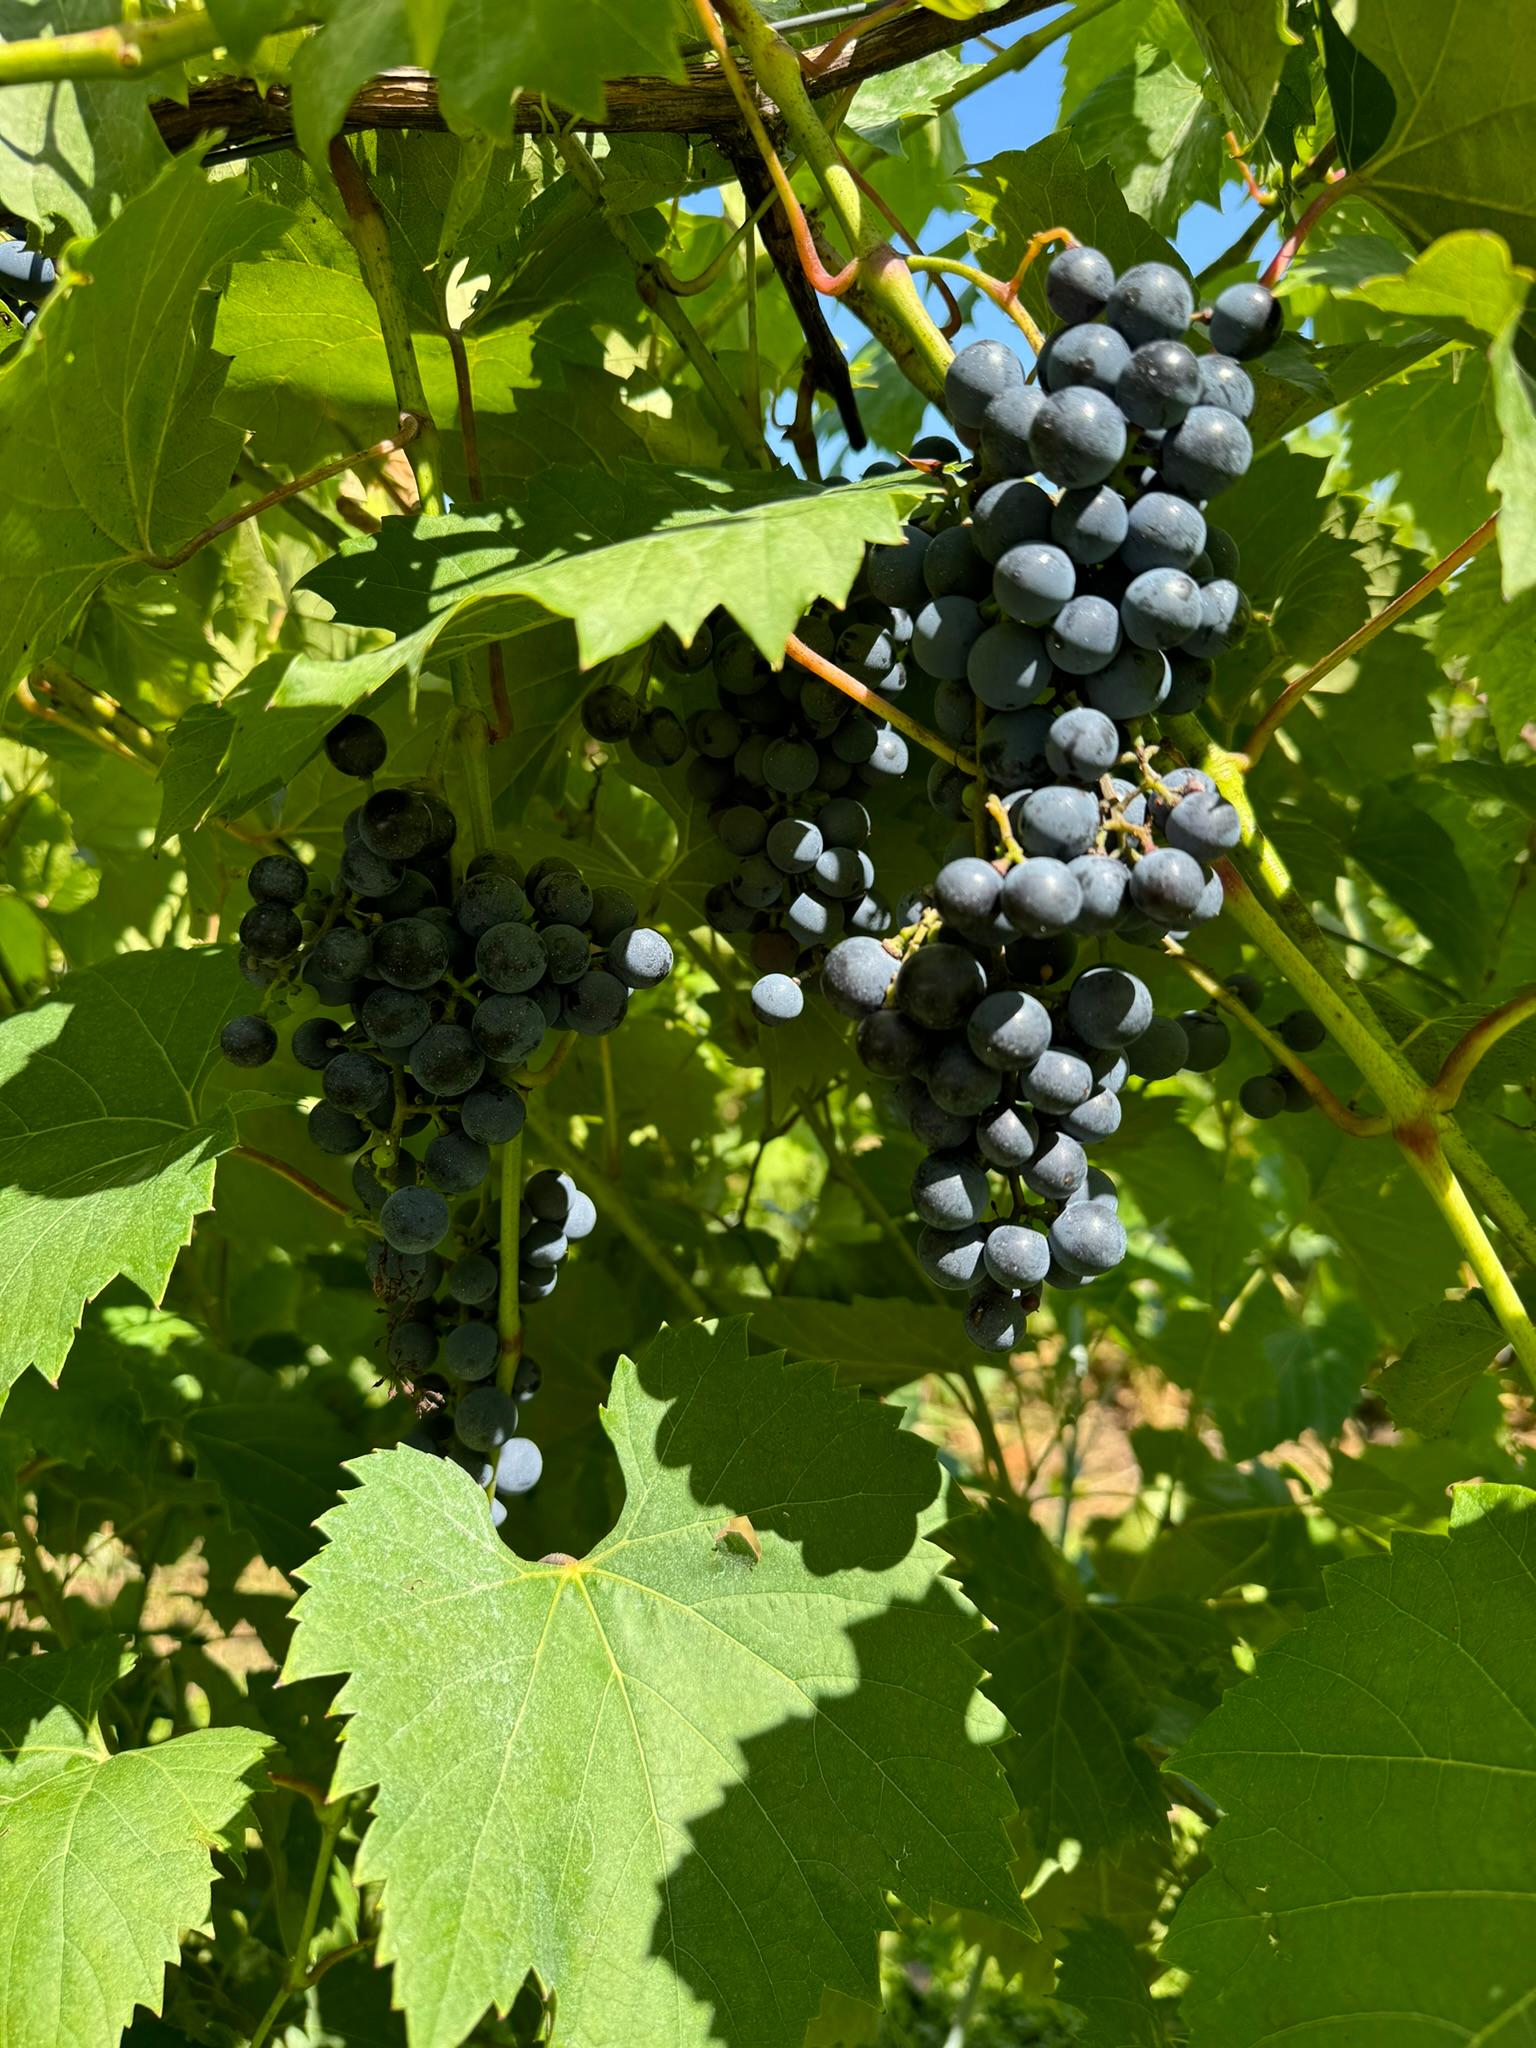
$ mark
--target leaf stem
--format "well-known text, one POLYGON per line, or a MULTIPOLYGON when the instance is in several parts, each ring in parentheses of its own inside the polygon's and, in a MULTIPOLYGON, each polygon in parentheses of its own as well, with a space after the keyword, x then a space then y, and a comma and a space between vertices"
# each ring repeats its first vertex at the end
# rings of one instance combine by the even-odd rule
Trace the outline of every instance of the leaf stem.
POLYGON ((1262 275, 1261 283, 1271 288, 1282 279, 1316 221, 1348 191, 1356 189, 1354 179, 1346 174, 1325 184, 1323 189, 1309 205, 1283 240, 1279 249, 1262 275))
POLYGON ((1044 345, 1044 337, 1039 327, 1011 293, 1008 285, 979 266, 956 259, 924 255, 911 255, 906 259, 909 269, 919 273, 955 275, 975 285, 989 296, 1013 321, 1022 332, 1037 357, 1044 345))
POLYGON ((1456 1236, 1493 1309, 1522 1368, 1528 1392, 1536 1393, 1536 1329, 1505 1267, 1447 1159, 1432 1118, 1427 1117, 1412 1126, 1400 1128, 1397 1134, 1403 1150, 1456 1236))
POLYGON ((408 448, 421 430, 421 421, 411 412, 402 412, 398 433, 363 449, 330 459, 286 483, 279 484, 262 496, 206 527, 173 553, 161 555, 146 554, 129 558, 157 571, 172 571, 184 565, 192 556, 227 532, 296 497, 300 493, 362 463, 386 459, 399 450, 408 448))
POLYGON ((344 1798, 325 1806, 319 1814, 320 1842, 300 1927, 285 1967, 281 1983, 250 2038, 249 2048, 261 2048, 286 2003, 306 1986, 310 1970, 309 1955, 338 1840, 347 1815, 348 1801, 344 1798))
POLYGON ((1335 669, 1433 593, 1493 538, 1498 522, 1497 511, 1422 576, 1299 677, 1287 684, 1250 733, 1243 750, 1249 768, 1257 762, 1277 729, 1302 698, 1335 669))
POLYGON ((943 760, 970 776, 977 774, 976 762, 930 731, 898 706, 882 697, 832 662, 814 651, 792 633, 786 643, 786 653, 789 658, 827 682, 877 717, 943 760))
POLYGON ((499 1350, 496 1382, 504 1392, 510 1392, 523 1351, 523 1326, 519 1287, 519 1260, 523 1149, 522 1132, 502 1147, 499 1168, 500 1210, 498 1240, 499 1276, 498 1309, 499 1350))
POLYGON ((244 1159, 260 1166, 288 1182, 337 1215, 350 1220, 354 1213, 348 1204, 311 1179, 299 1169, 276 1157, 242 1144, 231 1147, 231 1156, 244 1159))
POLYGON ((1505 1034, 1536 1015, 1536 987, 1517 994, 1473 1025, 1449 1052, 1427 1092, 1431 1106, 1445 1111, 1455 1107, 1466 1084, 1480 1062, 1505 1034))

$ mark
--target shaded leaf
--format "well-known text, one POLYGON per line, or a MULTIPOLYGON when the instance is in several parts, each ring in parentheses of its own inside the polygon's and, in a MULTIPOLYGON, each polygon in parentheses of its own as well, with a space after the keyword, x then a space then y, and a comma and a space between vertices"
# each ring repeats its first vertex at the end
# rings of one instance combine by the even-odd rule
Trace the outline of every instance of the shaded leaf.
POLYGON ((1378 1377, 1375 1385, 1401 1425, 1429 1436, 1445 1435, 1455 1427, 1457 1413, 1469 1390, 1486 1376, 1506 1340, 1479 1289, 1460 1298, 1440 1302, 1416 1317, 1414 1333, 1399 1358, 1378 1377))

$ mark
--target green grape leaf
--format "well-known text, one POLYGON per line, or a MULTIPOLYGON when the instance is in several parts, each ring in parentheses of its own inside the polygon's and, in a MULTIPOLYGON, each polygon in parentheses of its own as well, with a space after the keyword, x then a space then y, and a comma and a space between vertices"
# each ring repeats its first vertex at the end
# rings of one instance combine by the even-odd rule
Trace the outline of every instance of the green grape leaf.
POLYGON ((192 152, 169 167, 149 190, 130 200, 90 245, 81 277, 56 293, 39 318, 36 332, 0 381, 0 692, 67 633, 92 592, 114 568, 136 557, 170 551, 198 530, 227 489, 241 435, 212 416, 225 365, 208 344, 213 301, 203 290, 215 270, 275 239, 286 217, 231 182, 209 181, 192 152))
POLYGON ((1027 1513, 1015 1507, 995 1504, 957 1523, 948 1536, 964 1588, 998 1631, 988 1642, 988 1693, 1016 1732, 999 1753, 1033 1838, 1051 1853, 1069 1837, 1087 1854, 1119 1849, 1139 1838, 1167 1839, 1167 1796, 1141 1743, 1156 1718, 1161 1700, 1194 1666, 1223 1658, 1227 1644, 1217 1624, 1191 1601, 1112 1601, 1091 1596, 1027 1513))
POLYGON ((1528 592, 1513 601, 1501 601, 1498 571, 1486 550, 1457 577, 1435 622, 1434 644, 1440 660, 1453 664, 1486 703, 1489 720, 1503 754, 1509 755, 1522 746, 1532 715, 1530 682, 1536 638, 1536 593, 1528 592))
MULTIPOLYGON (((974 167, 960 179, 960 187, 978 225, 968 231, 970 241, 994 272, 1009 278, 1023 259, 1029 239, 1044 226, 1063 225, 1083 242, 1102 250, 1118 272, 1138 262, 1163 260, 1182 272, 1187 268, 1173 247, 1128 205, 1109 163, 1089 162, 1073 133, 1059 131, 1023 151, 1005 151, 974 167)), ((1050 259, 1047 251, 1032 264, 1020 288, 1020 301, 1038 322, 1055 324, 1044 297, 1044 277, 1050 259)))
POLYGON ((223 42, 234 56, 244 59, 252 55, 257 45, 265 36, 279 32, 291 23, 294 11, 290 0, 207 0, 207 11, 223 42))
POLYGON ((1390 133, 1396 113, 1396 100, 1386 77, 1345 33, 1330 1, 1318 13, 1328 99, 1335 116, 1341 160, 1351 171, 1368 162, 1390 133))
POLYGON ((1533 410, 1530 385, 1515 353, 1532 279, 1532 271, 1512 266, 1506 243, 1488 232, 1461 232, 1442 237, 1405 268, 1360 282, 1348 296, 1405 318, 1427 318, 1459 336, 1478 342, 1488 337, 1489 382, 1495 426, 1503 441, 1490 465, 1485 483, 1502 499, 1498 538, 1505 596, 1513 597, 1536 584, 1536 414, 1533 410))
POLYGON ((1230 164, 1221 117, 1203 92, 1198 71, 1191 76, 1162 48, 1144 45, 1137 49, 1132 63, 1103 80, 1073 111, 1070 130, 1076 148, 1096 168, 1101 160, 1113 169, 1126 205, 1161 234, 1172 237, 1188 205, 1200 199, 1219 208, 1222 182, 1230 164))
POLYGON ((68 976, 49 1000, 0 1024, 0 1282, 7 1308, 0 1325, 0 1391, 31 1364, 53 1378, 63 1364, 84 1304, 121 1273, 157 1302, 195 1216, 211 1204, 215 1157, 236 1142, 228 1108, 199 1109, 198 1085, 217 1054, 217 1036, 227 1018, 246 1005, 230 948, 126 953, 68 976))
POLYGON ((1220 1425, 1228 1456, 1239 1462, 1313 1431, 1323 1442, 1336 1442, 1342 1422, 1359 1403, 1362 1384, 1381 1349, 1371 1320, 1354 1304, 1346 1301, 1315 1322, 1289 1321, 1284 1329, 1269 1333, 1261 1342, 1273 1389, 1246 1390, 1221 1406, 1220 1425))
POLYGON ((1536 1884, 1528 1848, 1536 1825, 1536 1667, 1528 1652, 1536 1622, 1536 1494, 1514 1486, 1458 1488, 1448 1537, 1399 1531, 1390 1551, 1335 1565, 1327 1575, 1328 1605, 1261 1655, 1254 1677, 1234 1689, 1175 1759, 1175 1767, 1211 1795, 1225 1814, 1206 1844, 1214 1867, 1185 1896, 1162 1959, 1193 1974, 1183 2012, 1201 2048, 1248 2048, 1298 2037, 1365 2048, 1410 2048, 1450 2038, 1517 2041, 1536 1996, 1536 1884))
POLYGON ((1519 263, 1536 263, 1536 206, 1528 170, 1536 142, 1536 46, 1529 37, 1508 35, 1506 20, 1473 0, 1355 0, 1351 33, 1354 46, 1378 68, 1395 100, 1395 120, 1361 174, 1363 190, 1421 246, 1454 229, 1490 229, 1504 237, 1519 263))
POLYGON ((254 1535, 266 1562, 289 1573, 313 1553, 313 1526, 334 1499, 344 1461, 354 1442, 349 1432, 319 1401, 299 1391, 285 1390, 257 1398, 223 1400, 198 1410, 187 1419, 184 1436, 197 1458, 198 1477, 216 1483, 231 1522, 254 1535))
POLYGON ((1134 1945, 1120 1926, 1095 1917, 1069 1935, 1060 1963, 1057 1992, 1060 2001, 1081 2015, 1081 2024, 1073 2038, 1078 2048, 1163 2048, 1168 2038, 1134 1945))
POLYGON ((1375 1384, 1399 1424, 1427 1436, 1445 1436, 1455 1428, 1457 1413, 1471 1388, 1486 1377, 1506 1340, 1479 1290, 1435 1304, 1415 1317, 1413 1334, 1397 1360, 1378 1376, 1375 1384))
POLYGON ((1133 64, 1139 47, 1164 50, 1187 77, 1198 77, 1204 67, 1201 52, 1179 0, 1117 0, 1112 8, 1099 12, 1074 28, 1067 42, 1062 71, 1062 87, 1058 127, 1068 127, 1078 105, 1109 76, 1133 64))
MULTIPOLYGON (((167 164, 167 152, 150 113, 150 102, 164 92, 163 76, 154 73, 139 80, 128 77, 55 79, 5 85, 5 119, 0 125, 0 206, 40 226, 60 219, 75 235, 89 235, 109 221, 116 207, 151 183, 167 164)), ((103 19, 101 0, 0 0, 0 44, 97 28, 103 19)))
POLYGON ((293 65, 295 126, 301 145, 317 168, 324 169, 326 148, 355 94, 378 72, 413 64, 436 72, 444 110, 453 127, 510 140, 517 96, 546 97, 575 112, 601 117, 607 80, 634 75, 680 77, 677 13, 653 0, 522 0, 513 14, 490 0, 340 0, 323 29, 303 45, 293 65))
POLYGON ((781 1295, 754 1310, 753 1334, 804 1358, 827 1358, 834 1362, 840 1377, 875 1389, 892 1390, 930 1372, 953 1371, 962 1352, 953 1309, 898 1298, 872 1299, 858 1297, 848 1303, 781 1295))
POLYGON ((0 1670, 0 1906, 9 1934, 0 1949, 0 2028, 8 2048, 92 2048, 117 2039, 138 2004, 159 2012, 165 1967, 177 1959, 182 1931, 206 1921, 214 1872, 210 1853, 239 1845, 234 1824, 248 1801, 247 1779, 270 1744, 264 1735, 240 1728, 204 1729, 137 1750, 110 1753, 95 1719, 102 1699, 127 1663, 115 1639, 104 1635, 74 1651, 11 1659, 0 1670))
POLYGON ((759 2048, 796 2048, 826 1984, 872 2003, 884 1892, 979 1907, 1026 1926, 1009 1872, 1003 1777, 987 1744, 1000 1732, 965 1650, 975 1616, 942 1577, 943 1556, 927 1539, 940 1479, 931 1449, 820 1368, 747 1353, 744 1323, 670 1328, 616 1374, 604 1421, 623 1468, 628 1503, 612 1533, 585 1558, 523 1562, 493 1532, 485 1500, 462 1469, 403 1447, 359 1462, 357 1486, 323 1522, 329 1542, 308 1567, 286 1677, 345 1675, 338 1710, 350 1716, 335 1791, 378 1787, 356 1878, 382 1885, 381 1961, 390 1963, 416 2048, 454 2048, 490 2004, 505 2011, 530 1966, 558 1995, 562 2035, 576 2048, 624 2039, 704 2047, 712 2020, 759 2048), (751 1518, 760 1560, 716 1539, 733 1515, 751 1518))
POLYGON ((1368 788, 1347 848, 1351 859, 1391 898, 1471 987, 1487 964, 1491 939, 1488 910, 1445 827, 1414 801, 1412 781, 1368 788))
POLYGON ((1237 117, 1236 124, 1245 142, 1258 138, 1275 95, 1289 48, 1303 40, 1288 26, 1285 0, 1181 0, 1183 11, 1226 100, 1237 117))
POLYGON ((387 521, 380 534, 319 565, 304 580, 346 623, 386 627, 397 634, 395 667, 434 651, 436 658, 518 634, 552 612, 574 622, 583 669, 630 649, 668 625, 687 642, 716 605, 728 609, 769 660, 778 661, 789 634, 817 596, 845 601, 868 543, 896 540, 901 518, 930 488, 921 477, 895 477, 833 490, 779 477, 626 466, 619 481, 588 471, 553 470, 532 481, 517 506, 487 506, 461 514, 387 521))

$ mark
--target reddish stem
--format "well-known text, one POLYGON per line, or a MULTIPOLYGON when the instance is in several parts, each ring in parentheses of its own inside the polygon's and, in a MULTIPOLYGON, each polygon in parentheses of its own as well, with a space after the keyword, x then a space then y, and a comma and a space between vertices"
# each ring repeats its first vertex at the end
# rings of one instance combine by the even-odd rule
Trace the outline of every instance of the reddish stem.
POLYGON ((1309 232, 1316 222, 1350 186, 1350 179, 1346 176, 1328 183, 1302 214, 1296 224, 1282 242, 1278 251, 1262 275, 1261 282, 1271 288, 1284 277, 1309 232))

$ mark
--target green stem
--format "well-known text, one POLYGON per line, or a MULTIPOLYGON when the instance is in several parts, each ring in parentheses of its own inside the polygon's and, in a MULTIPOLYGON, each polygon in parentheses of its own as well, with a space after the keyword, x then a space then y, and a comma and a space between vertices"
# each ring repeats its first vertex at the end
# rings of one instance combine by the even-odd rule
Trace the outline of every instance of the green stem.
POLYGON ((774 464, 758 421, 753 419, 674 295, 660 281, 652 252, 625 216, 610 213, 605 206, 603 178, 598 165, 575 134, 555 134, 554 143, 573 178, 588 197, 608 231, 635 268, 639 293, 644 303, 667 328, 699 376, 738 452, 752 465, 770 469, 774 464))
POLYGON ((523 1142, 522 1133, 502 1147, 499 1175, 500 1209, 498 1250, 500 1271, 498 1303, 499 1354, 496 1384, 509 1393, 522 1356, 523 1340, 522 1316, 519 1292, 519 1261, 523 1142))
POLYGON ((1454 1108, 1477 1065, 1506 1033, 1536 1016, 1536 988, 1524 990, 1481 1019, 1466 1032, 1446 1057, 1429 1091, 1434 1106, 1445 1109, 1454 1108))
POLYGON ((975 1369, 968 1361, 956 1368, 967 1390, 974 1419, 987 1461, 993 1470, 999 1489, 1006 1493, 1013 1491, 1005 1457, 983 1388, 975 1369))
POLYGON ((1522 1368, 1528 1392, 1536 1393, 1536 1330, 1514 1284, 1450 1164, 1432 1122, 1427 1120, 1412 1133, 1399 1133, 1403 1150, 1458 1240, 1522 1368))
POLYGON ((776 104, 792 143, 814 175, 858 265, 856 287, 847 294, 851 305, 912 375, 913 357, 923 373, 922 388, 940 391, 953 350, 923 305, 910 269, 888 242, 884 219, 842 157, 807 90, 798 55, 748 0, 720 0, 720 8, 750 58, 757 84, 776 104))
POLYGON ((1513 1246, 1524 1263, 1536 1271, 1536 1224, 1516 1197, 1451 1118, 1441 1119, 1441 1144, 1451 1167, 1489 1218, 1513 1246))
POLYGON ((330 145, 329 164, 343 204, 345 227, 379 316, 381 334, 399 409, 420 423, 409 450, 422 511, 433 515, 444 511, 439 438, 426 397, 407 308, 396 271, 386 222, 347 139, 338 136, 330 145))
POLYGON ((456 708, 448 751, 448 765, 462 785, 464 811, 469 827, 469 839, 475 855, 493 850, 496 838, 488 770, 488 752, 491 741, 489 725, 479 700, 467 657, 458 657, 451 663, 450 678, 456 708))
MULTIPOLYGON (((163 20, 131 22, 72 33, 24 39, 0 47, 0 86, 77 78, 125 79, 211 53, 223 45, 224 38, 204 8, 196 8, 163 20)), ((288 27, 315 19, 311 13, 295 14, 288 27)))
POLYGON ((957 259, 917 254, 907 257, 908 268, 920 274, 954 275, 982 290, 1019 328, 1032 352, 1038 357, 1044 342, 1042 332, 1004 282, 977 265, 957 259))
POLYGON ((309 1957, 315 1929, 330 1873, 338 1837, 345 1822, 348 1802, 344 1799, 325 1806, 319 1814, 320 1843, 301 1924, 284 1971, 282 1981, 250 2038, 249 2048, 261 2048, 287 2001, 305 1987, 310 1968, 309 1957))
POLYGON ((1048 47, 1118 4, 1118 0, 1079 0, 1079 4, 1046 25, 1022 36, 936 100, 937 111, 945 112, 975 92, 1030 64, 1048 47))
MULTIPOLYGON (((603 1191, 602 1207, 652 1270, 662 1279, 691 1317, 704 1318, 711 1313, 708 1303, 639 1219, 619 1185, 610 1182, 603 1191)), ((529 1124, 536 1131, 541 1150, 574 1178, 585 1170, 586 1162, 579 1152, 556 1135, 545 1120, 530 1113, 529 1124)))

